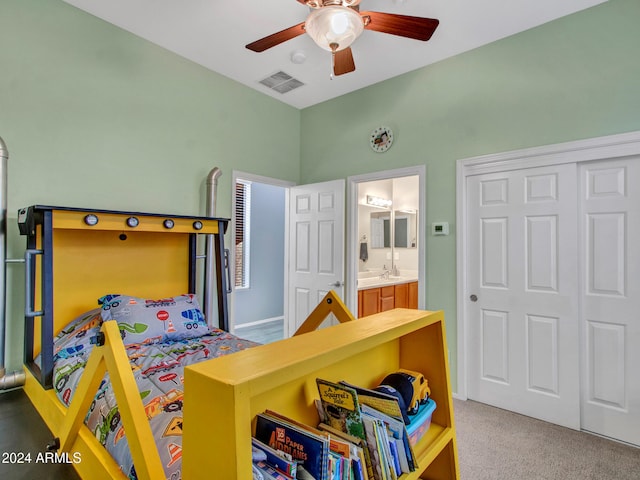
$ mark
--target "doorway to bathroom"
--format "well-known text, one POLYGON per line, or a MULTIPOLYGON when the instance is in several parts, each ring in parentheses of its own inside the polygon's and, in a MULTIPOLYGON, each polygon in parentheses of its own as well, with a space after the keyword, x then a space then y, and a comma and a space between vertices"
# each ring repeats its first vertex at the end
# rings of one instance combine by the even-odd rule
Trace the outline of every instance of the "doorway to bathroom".
POLYGON ((398 307, 423 308, 426 303, 424 286, 425 278, 425 181, 426 166, 416 166, 349 177, 347 181, 348 206, 347 211, 347 306, 359 317, 398 307))

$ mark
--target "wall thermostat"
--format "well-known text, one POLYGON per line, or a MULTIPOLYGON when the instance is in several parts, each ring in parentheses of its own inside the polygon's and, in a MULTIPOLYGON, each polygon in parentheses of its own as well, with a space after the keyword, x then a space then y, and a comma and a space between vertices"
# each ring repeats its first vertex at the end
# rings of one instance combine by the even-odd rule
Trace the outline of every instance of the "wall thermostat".
POLYGON ((439 235, 449 235, 449 223, 447 222, 436 222, 432 223, 432 235, 436 236, 439 235))

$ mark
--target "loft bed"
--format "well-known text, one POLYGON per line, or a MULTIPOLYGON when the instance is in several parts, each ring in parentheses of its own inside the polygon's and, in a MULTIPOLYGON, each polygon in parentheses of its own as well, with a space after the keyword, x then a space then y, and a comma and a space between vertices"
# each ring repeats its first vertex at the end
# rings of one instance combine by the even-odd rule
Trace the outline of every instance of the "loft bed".
MULTIPOLYGON (((24 390, 55 436, 48 449, 65 453, 83 478, 180 478, 184 366, 257 345, 228 333, 227 293, 229 276, 224 243, 227 219, 83 209, 37 205, 19 210, 18 220, 20 232, 27 237, 26 265, 25 348, 26 381, 24 390), (211 263, 215 272, 215 286, 205 278, 203 290, 216 295, 205 295, 203 306, 214 313, 205 322, 196 295, 198 271, 207 269, 211 263), (196 254, 203 235, 207 243, 205 250, 214 256, 196 254), (197 263, 200 258, 206 263, 200 269, 197 263)), ((331 291, 301 328, 301 332, 314 330, 331 310, 341 322, 355 319, 331 291)))
MULTIPOLYGON (((147 375, 177 387, 156 397, 141 390, 137 375, 151 366, 139 367, 139 348, 161 348, 154 340, 130 343, 141 330, 135 323, 118 321, 125 305, 133 310, 151 298, 151 305, 169 313, 157 318, 165 329, 173 307, 189 304, 187 320, 202 321, 192 307, 197 283, 199 236, 206 236, 215 275, 205 290, 215 292, 215 301, 205 295, 203 303, 214 313, 205 318, 213 335, 236 344, 244 341, 228 333, 226 296, 228 284, 223 236, 228 222, 224 219, 36 206, 20 210, 18 218, 21 233, 27 236, 26 267, 25 350, 26 377, 25 392, 55 437, 47 448, 56 451, 59 459, 72 464, 82 478, 159 480, 164 478, 250 480, 250 440, 253 416, 268 407, 310 423, 314 417, 313 387, 317 375, 371 386, 396 367, 418 370, 428 376, 437 407, 429 433, 416 447, 420 469, 402 480, 459 478, 443 313, 398 309, 368 317, 366 321, 355 320, 338 297, 329 291, 292 338, 261 346, 244 345, 237 353, 181 365, 183 376, 169 370, 147 375), (73 397, 65 399, 64 392, 72 382, 61 375, 52 358, 73 359, 75 354, 87 354, 83 369, 74 371, 77 380, 73 397), (130 460, 136 471, 123 467, 102 444, 105 439, 122 446, 124 430, 130 460), (105 373, 119 414, 96 407, 105 390, 105 373), (159 410, 165 411, 169 422, 161 433, 165 443, 159 444, 153 423, 159 410), (330 312, 341 324, 315 331, 330 312), (184 382, 184 416, 180 415, 182 397, 174 392, 184 382), (92 431, 88 426, 98 415, 101 428, 92 431), (183 470, 169 470, 179 462, 183 470), (102 300, 101 310, 96 310, 98 298, 102 300)), ((201 348, 182 343, 186 339, 169 342, 171 349, 180 344, 182 358, 193 359, 191 352, 203 356, 210 343, 201 348)))

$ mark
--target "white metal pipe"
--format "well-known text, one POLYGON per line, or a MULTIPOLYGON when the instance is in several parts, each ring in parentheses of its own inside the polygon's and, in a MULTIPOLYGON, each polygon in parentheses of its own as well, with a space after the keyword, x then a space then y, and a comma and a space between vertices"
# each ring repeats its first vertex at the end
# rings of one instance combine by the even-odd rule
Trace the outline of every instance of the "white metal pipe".
MULTIPOLYGON (((212 319, 216 317, 217 311, 215 308, 216 302, 214 301, 215 289, 215 280, 216 276, 214 263, 215 253, 215 240, 213 235, 206 235, 206 253, 203 304, 204 315, 209 325, 212 325, 212 319)), ((222 175, 222 171, 218 167, 214 167, 209 173, 206 180, 206 217, 215 217, 217 206, 217 186, 218 178, 222 175)), ((222 326, 222 319, 218 319, 219 325, 217 326, 222 326)))
POLYGON ((22 370, 6 374, 5 363, 6 317, 6 265, 7 237, 7 185, 8 181, 7 168, 9 153, 5 143, 0 136, 0 243, 0 265, 1 269, 0 276, 0 390, 4 390, 20 386, 25 383, 25 374, 22 370))
POLYGON ((6 253, 6 239, 7 185, 7 162, 9 154, 6 145, 0 136, 0 179, 1 183, 0 188, 0 264, 1 268, 0 277, 0 378, 5 377, 5 343, 6 323, 5 318, 6 296, 6 269, 5 265, 6 253))

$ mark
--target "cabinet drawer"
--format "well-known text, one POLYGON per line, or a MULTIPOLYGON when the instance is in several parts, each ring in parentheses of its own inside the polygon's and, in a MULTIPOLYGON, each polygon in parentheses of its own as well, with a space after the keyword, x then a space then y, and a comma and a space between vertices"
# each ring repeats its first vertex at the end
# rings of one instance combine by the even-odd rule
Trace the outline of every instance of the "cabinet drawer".
POLYGON ((394 297, 395 293, 395 286, 391 285, 391 286, 380 287, 380 294, 381 298, 390 297, 394 297))

